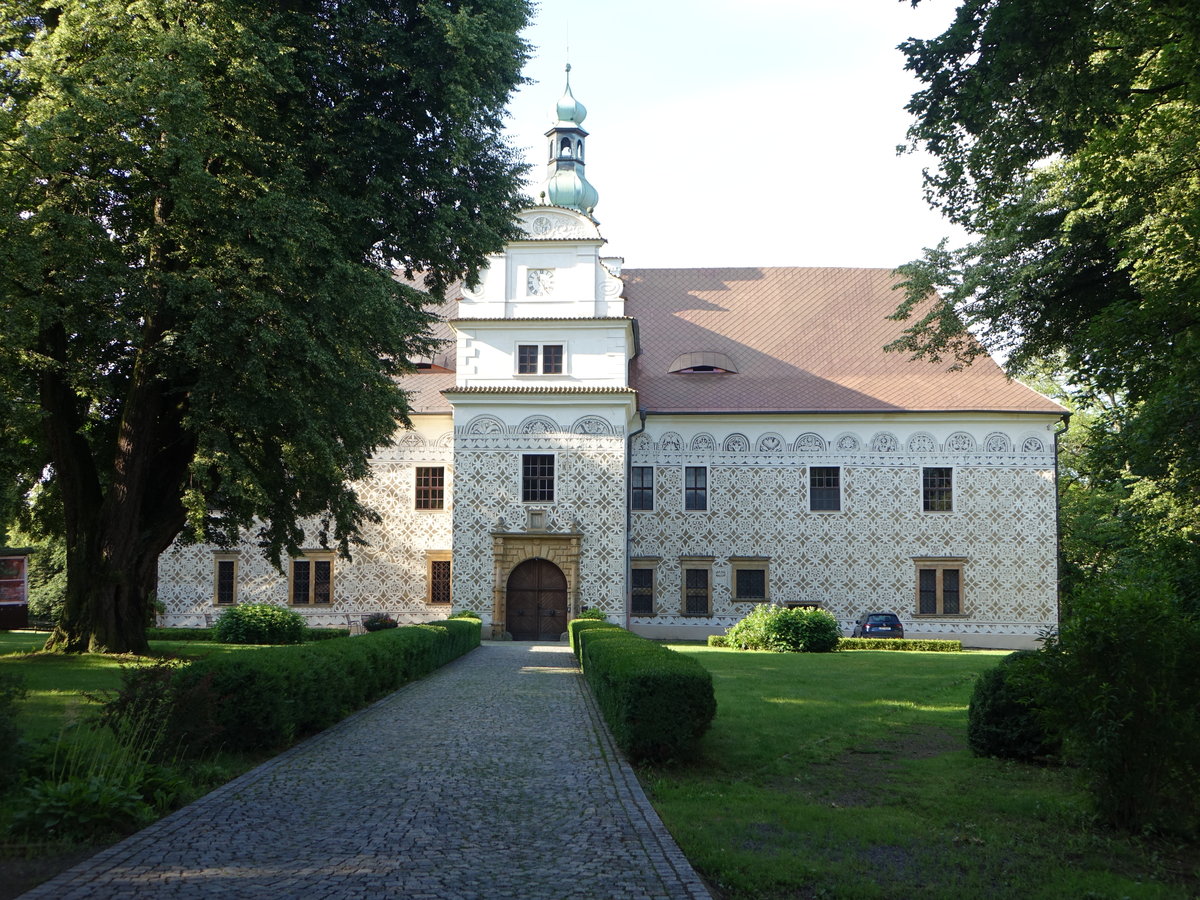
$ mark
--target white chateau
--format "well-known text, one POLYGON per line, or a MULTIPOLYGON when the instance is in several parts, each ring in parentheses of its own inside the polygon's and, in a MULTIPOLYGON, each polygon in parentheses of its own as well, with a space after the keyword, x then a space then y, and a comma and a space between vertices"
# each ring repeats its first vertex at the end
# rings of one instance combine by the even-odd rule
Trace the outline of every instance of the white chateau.
POLYGON ((821 606, 849 628, 866 611, 894 611, 911 637, 957 638, 970 646, 1029 647, 1056 619, 1055 437, 1065 410, 1005 375, 987 356, 959 373, 882 350, 903 327, 886 318, 898 302, 891 270, 829 268, 621 269, 621 258, 608 256, 592 213, 598 196, 584 176, 585 111, 568 84, 549 133, 549 174, 540 203, 520 214, 525 235, 493 258, 479 285, 441 308, 446 350, 408 378, 414 427, 377 455, 361 494, 383 517, 350 562, 314 545, 279 573, 249 545, 231 553, 204 546, 176 546, 160 561, 158 594, 167 625, 203 625, 228 604, 265 601, 292 605, 317 625, 357 625, 366 614, 383 611, 405 623, 441 618, 460 608, 480 613, 486 636, 557 640, 569 619, 587 606, 647 637, 699 639, 727 628, 760 603, 821 606))

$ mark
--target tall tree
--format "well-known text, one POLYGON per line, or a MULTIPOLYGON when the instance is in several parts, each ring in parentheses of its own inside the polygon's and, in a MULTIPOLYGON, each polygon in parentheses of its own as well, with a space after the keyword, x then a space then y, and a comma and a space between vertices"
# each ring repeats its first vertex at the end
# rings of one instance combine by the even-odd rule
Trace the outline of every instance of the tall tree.
POLYGON ((68 551, 66 609, 51 645, 69 650, 140 651, 158 556, 185 529, 221 542, 252 526, 263 551, 276 562, 302 540, 301 519, 320 520, 323 538, 346 551, 367 516, 351 485, 368 474, 368 455, 406 421, 406 400, 394 381, 414 355, 427 352, 425 296, 392 278, 392 266, 420 275, 434 297, 459 276, 470 278, 512 232, 522 167, 500 134, 503 111, 527 53, 518 33, 530 15, 527 0, 293 0, 277 4, 228 0, 7 0, 0 23, 0 316, 0 401, 21 415, 0 427, 4 468, 24 480, 47 479, 60 499, 68 551))
POLYGON ((913 320, 897 347, 919 355, 965 362, 979 349, 966 337, 968 329, 1019 366, 1060 353, 1082 389, 1120 399, 1119 426, 1106 428, 1129 472, 1156 479, 1161 487, 1194 497, 1200 481, 1200 204, 1200 66, 1200 6, 1191 0, 963 0, 949 29, 932 40, 910 40, 901 47, 923 87, 907 107, 916 116, 909 137, 939 160, 925 178, 929 202, 980 237, 962 250, 935 249, 907 267, 909 294, 897 314, 913 320), (920 305, 933 289, 943 297, 934 307, 920 305))

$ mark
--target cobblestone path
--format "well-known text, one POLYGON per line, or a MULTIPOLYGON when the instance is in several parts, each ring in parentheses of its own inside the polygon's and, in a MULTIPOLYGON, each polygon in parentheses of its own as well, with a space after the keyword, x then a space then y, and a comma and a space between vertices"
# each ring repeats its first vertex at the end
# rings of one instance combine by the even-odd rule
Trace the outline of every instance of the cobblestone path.
POLYGON ((388 697, 28 893, 24 898, 367 898, 560 900, 564 898, 708 898, 709 894, 654 813, 628 765, 619 757, 566 644, 491 643, 388 697))

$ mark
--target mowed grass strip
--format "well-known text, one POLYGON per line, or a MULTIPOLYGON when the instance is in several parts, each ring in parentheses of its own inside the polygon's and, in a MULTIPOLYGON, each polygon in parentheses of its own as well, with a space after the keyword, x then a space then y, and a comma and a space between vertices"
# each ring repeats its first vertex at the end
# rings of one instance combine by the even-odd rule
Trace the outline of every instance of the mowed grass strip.
POLYGON ((1004 653, 907 653, 856 651, 831 654, 782 654, 734 651, 681 644, 672 648, 697 658, 713 675, 719 711, 695 761, 672 768, 643 768, 639 773, 656 808, 690 860, 725 899, 828 898, 1180 898, 1197 896, 1194 850, 1101 830, 1094 822, 1074 772, 971 757, 965 738, 967 706, 976 675, 996 664, 1004 653))

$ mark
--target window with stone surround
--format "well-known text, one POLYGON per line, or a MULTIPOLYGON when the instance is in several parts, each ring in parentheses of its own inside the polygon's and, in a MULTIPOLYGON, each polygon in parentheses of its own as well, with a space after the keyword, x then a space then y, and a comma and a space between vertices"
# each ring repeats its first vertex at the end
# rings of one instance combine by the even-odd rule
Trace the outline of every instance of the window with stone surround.
POLYGON ((922 616, 955 616, 963 614, 963 573, 966 560, 962 558, 925 558, 914 560, 916 567, 916 614, 922 616))
POLYGON ((214 555, 214 605, 221 606, 231 606, 237 603, 237 578, 238 562, 236 554, 229 554, 219 553, 214 555))
POLYGON ((768 601, 768 573, 769 559, 764 557, 730 558, 732 595, 735 602, 744 603, 762 603, 768 601))
POLYGON ((658 560, 638 559, 632 562, 631 575, 631 592, 630 611, 632 615, 650 616, 655 614, 656 574, 658 560))
POLYGON ((689 557, 680 559, 682 596, 681 601, 681 614, 687 616, 707 616, 711 614, 712 583, 712 557, 689 557))
POLYGON ((289 584, 289 601, 292 605, 303 606, 327 606, 331 604, 333 595, 333 581, 334 553, 325 551, 306 551, 303 556, 291 560, 289 584))
POLYGON ((452 564, 450 550, 426 551, 428 592, 426 599, 428 604, 441 605, 452 603, 451 588, 452 564))

